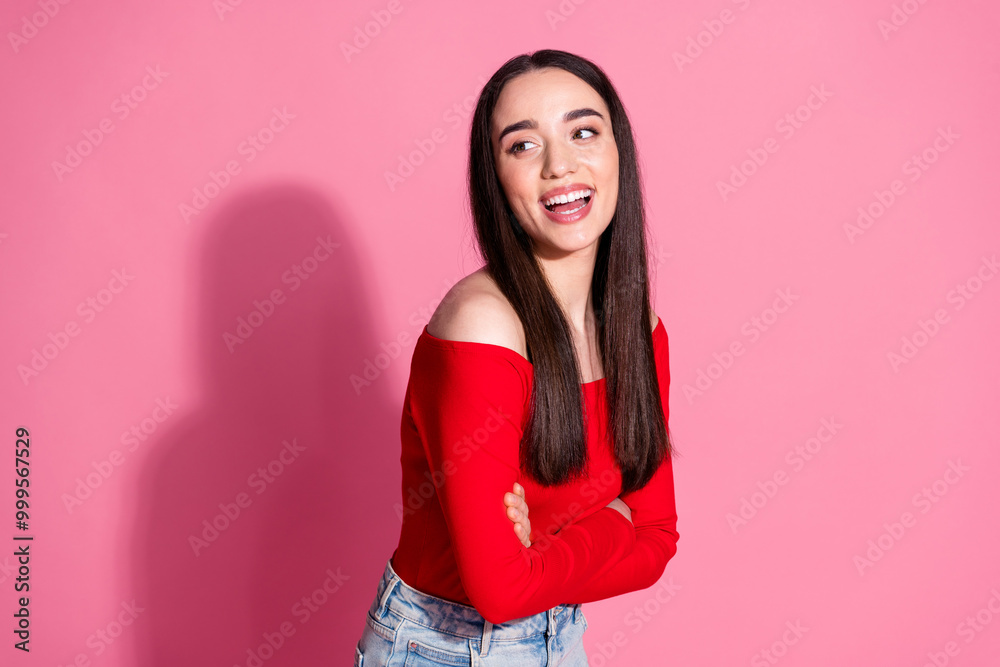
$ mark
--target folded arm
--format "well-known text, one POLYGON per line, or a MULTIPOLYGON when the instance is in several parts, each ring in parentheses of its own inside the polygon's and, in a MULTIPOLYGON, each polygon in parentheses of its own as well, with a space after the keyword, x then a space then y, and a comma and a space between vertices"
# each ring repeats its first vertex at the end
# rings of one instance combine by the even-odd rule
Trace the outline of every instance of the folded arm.
MULTIPOLYGON (((672 460, 668 455, 662 462, 648 484, 641 489, 619 496, 630 507, 635 531, 635 545, 627 556, 614 564, 601 576, 576 589, 567 600, 568 603, 583 603, 607 598, 650 587, 657 582, 664 573, 667 563, 676 553, 679 536, 676 527, 677 521, 672 460)), ((653 335, 655 362, 665 425, 669 425, 669 391, 670 381, 669 358, 669 340, 661 321, 657 327, 662 335, 653 335)))
POLYGON ((416 388, 410 395, 410 408, 423 441, 431 471, 444 473, 444 482, 436 489, 454 549, 461 581, 471 602, 486 619, 496 624, 541 612, 584 594, 594 578, 605 574, 632 551, 637 535, 630 521, 614 509, 604 508, 525 548, 512 530, 502 497, 519 477, 518 461, 527 380, 505 355, 469 346, 449 350, 425 347, 415 354, 410 378, 416 388))

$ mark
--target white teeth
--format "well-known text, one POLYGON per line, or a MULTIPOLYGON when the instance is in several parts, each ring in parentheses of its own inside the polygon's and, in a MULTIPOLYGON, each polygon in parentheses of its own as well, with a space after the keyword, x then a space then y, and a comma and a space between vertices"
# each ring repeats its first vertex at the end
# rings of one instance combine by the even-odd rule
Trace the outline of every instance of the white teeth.
POLYGON ((548 206, 560 203, 564 204, 585 197, 592 196, 592 191, 589 189, 585 189, 566 194, 558 195, 543 201, 543 205, 548 206))

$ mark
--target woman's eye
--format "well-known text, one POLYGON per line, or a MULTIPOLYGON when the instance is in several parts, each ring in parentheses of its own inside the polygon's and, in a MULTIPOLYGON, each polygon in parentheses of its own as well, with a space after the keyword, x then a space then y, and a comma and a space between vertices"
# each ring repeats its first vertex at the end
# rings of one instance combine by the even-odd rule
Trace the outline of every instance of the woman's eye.
POLYGON ((532 144, 534 143, 529 141, 525 140, 516 143, 511 146, 509 150, 510 153, 515 154, 528 149, 524 148, 518 151, 518 147, 522 147, 526 144, 532 144))
POLYGON ((597 132, 590 128, 578 128, 574 133, 574 135, 584 132, 588 132, 591 134, 581 138, 588 138, 591 136, 596 136, 597 132))

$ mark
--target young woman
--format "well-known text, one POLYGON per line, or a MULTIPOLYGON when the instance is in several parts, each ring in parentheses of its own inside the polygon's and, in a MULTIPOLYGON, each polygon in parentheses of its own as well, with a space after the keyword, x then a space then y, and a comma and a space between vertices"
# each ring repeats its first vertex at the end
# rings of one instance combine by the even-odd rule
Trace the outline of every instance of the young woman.
POLYGON ((581 637, 587 625, 581 604, 653 586, 676 551, 677 533, 668 421, 668 342, 665 327, 650 307, 644 207, 632 130, 623 105, 607 76, 591 61, 562 51, 546 50, 511 58, 482 89, 472 122, 468 183, 477 240, 486 265, 455 284, 416 340, 402 415, 403 521, 398 546, 387 563, 356 648, 355 665, 587 665, 581 637))

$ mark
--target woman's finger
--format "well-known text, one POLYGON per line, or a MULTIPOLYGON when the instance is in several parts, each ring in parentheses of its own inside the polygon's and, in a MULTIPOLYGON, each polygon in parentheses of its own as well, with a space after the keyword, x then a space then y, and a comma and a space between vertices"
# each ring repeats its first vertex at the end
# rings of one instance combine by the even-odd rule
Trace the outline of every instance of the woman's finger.
POLYGON ((526 548, 531 546, 530 537, 531 530, 528 515, 528 507, 524 497, 524 491, 523 487, 515 482, 512 493, 505 493, 504 497, 504 501, 508 518, 514 523, 514 527, 515 534, 526 548))

